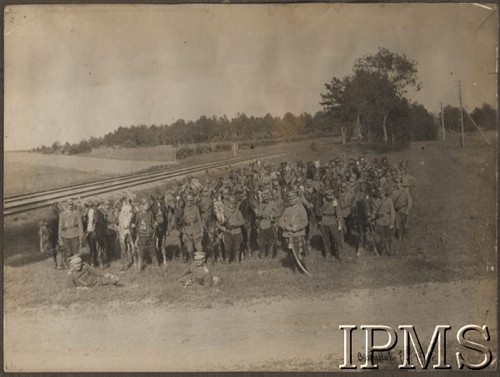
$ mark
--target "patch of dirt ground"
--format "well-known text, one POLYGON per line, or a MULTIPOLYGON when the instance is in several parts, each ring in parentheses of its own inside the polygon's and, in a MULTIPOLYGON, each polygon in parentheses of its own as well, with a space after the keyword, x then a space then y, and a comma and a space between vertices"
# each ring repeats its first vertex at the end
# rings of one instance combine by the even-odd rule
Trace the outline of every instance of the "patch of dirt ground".
MULTIPOLYGON (((21 309, 5 312, 5 370, 10 371, 34 372, 53 371, 197 371, 228 370, 235 371, 258 370, 338 370, 343 358, 343 335, 338 325, 357 324, 358 330, 353 333, 353 362, 359 366, 363 363, 358 360, 364 352, 364 335, 358 326, 369 324, 387 325, 397 330, 398 325, 413 324, 425 351, 436 325, 450 325, 451 329, 447 334, 448 355, 447 360, 453 369, 457 368, 453 351, 457 349, 456 332, 465 324, 487 325, 492 338, 486 344, 496 356, 496 285, 490 278, 485 280, 419 284, 414 286, 358 289, 346 293, 332 294, 306 299, 278 299, 265 302, 257 301, 235 305, 223 305, 185 311, 179 306, 159 306, 146 302, 131 304, 127 310, 119 310, 128 304, 110 300, 106 306, 75 306, 65 309, 50 308, 31 310, 21 309)), ((403 339, 400 333, 400 341, 388 360, 380 362, 380 367, 397 369, 403 339)), ((375 337, 375 342, 382 345, 387 339, 375 337)), ((467 356, 472 361, 480 355, 474 352, 467 356)), ((92 290, 83 294, 92 295, 92 290)))

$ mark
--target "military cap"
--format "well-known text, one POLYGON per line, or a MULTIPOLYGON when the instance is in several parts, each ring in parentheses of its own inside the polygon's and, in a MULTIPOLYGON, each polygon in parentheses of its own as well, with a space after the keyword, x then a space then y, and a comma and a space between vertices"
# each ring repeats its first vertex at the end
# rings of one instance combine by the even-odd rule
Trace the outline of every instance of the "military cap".
POLYGON ((149 202, 147 198, 143 198, 141 199, 139 204, 142 205, 149 205, 149 202))
POLYGON ((73 265, 77 265, 83 262, 82 261, 82 260, 80 256, 79 255, 75 255, 71 257, 70 256, 69 260, 72 266, 73 265))
POLYGON ((329 189, 325 191, 325 197, 329 198, 333 198, 334 197, 334 193, 333 189, 329 189))
POLYGON ((233 204, 236 203, 236 200, 234 196, 232 196, 228 198, 228 202, 229 204, 233 204))
POLYGON ((195 261, 200 261, 205 259, 205 255, 207 255, 203 252, 198 252, 194 253, 193 261, 194 260, 195 261))
POLYGON ((288 201, 289 200, 291 200, 297 198, 297 194, 295 190, 290 190, 287 194, 288 201))

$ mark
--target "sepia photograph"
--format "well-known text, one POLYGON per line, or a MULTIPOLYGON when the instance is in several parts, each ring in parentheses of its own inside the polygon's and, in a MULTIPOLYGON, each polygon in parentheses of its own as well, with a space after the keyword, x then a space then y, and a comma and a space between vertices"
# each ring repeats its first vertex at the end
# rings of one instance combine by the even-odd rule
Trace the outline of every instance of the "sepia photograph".
POLYGON ((3 372, 249 372, 478 371, 493 372, 498 370, 498 252, 498 3, 321 3, 199 4, 50 4, 8 5, 3 8, 3 304, 3 372))

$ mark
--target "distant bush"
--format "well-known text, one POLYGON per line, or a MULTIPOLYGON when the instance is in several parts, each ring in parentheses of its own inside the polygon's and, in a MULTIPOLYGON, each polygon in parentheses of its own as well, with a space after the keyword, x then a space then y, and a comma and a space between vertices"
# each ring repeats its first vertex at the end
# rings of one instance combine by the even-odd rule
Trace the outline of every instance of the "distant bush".
POLYGON ((309 146, 309 150, 316 152, 319 150, 318 145, 314 142, 312 142, 309 146))
POLYGON ((198 145, 187 146, 183 146, 176 149, 175 154, 177 159, 184 159, 193 156, 213 152, 217 152, 228 151, 232 149, 232 144, 212 144, 214 145, 206 144, 196 144, 198 145))

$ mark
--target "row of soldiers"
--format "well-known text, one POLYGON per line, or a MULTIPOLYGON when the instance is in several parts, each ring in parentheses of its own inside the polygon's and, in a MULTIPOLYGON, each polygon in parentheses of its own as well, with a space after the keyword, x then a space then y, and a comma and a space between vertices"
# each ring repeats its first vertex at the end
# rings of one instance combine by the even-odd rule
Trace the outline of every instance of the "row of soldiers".
POLYGON ((62 255, 54 260, 57 268, 63 268, 67 257, 78 252, 79 246, 86 242, 91 250, 91 264, 99 264, 103 267, 119 239, 122 269, 127 269, 134 264, 140 270, 148 258, 152 265, 166 264, 169 244, 177 241, 186 262, 196 253, 223 262, 240 262, 243 258, 252 256, 255 248, 261 258, 276 256, 277 249, 293 249, 303 264, 305 255, 311 252, 313 236, 319 232, 324 255, 342 259, 345 243, 353 244, 358 255, 369 247, 376 253, 393 254, 393 237, 404 239, 408 236, 409 216, 412 205, 410 185, 414 178, 407 174, 407 162, 401 161, 391 167, 387 159, 344 158, 334 159, 321 166, 319 162, 285 162, 278 165, 258 160, 243 168, 231 169, 220 179, 201 182, 190 175, 174 189, 137 201, 131 195, 125 195, 117 202, 89 200, 79 205, 72 199, 52 212, 58 214, 57 227, 58 241, 62 255))

